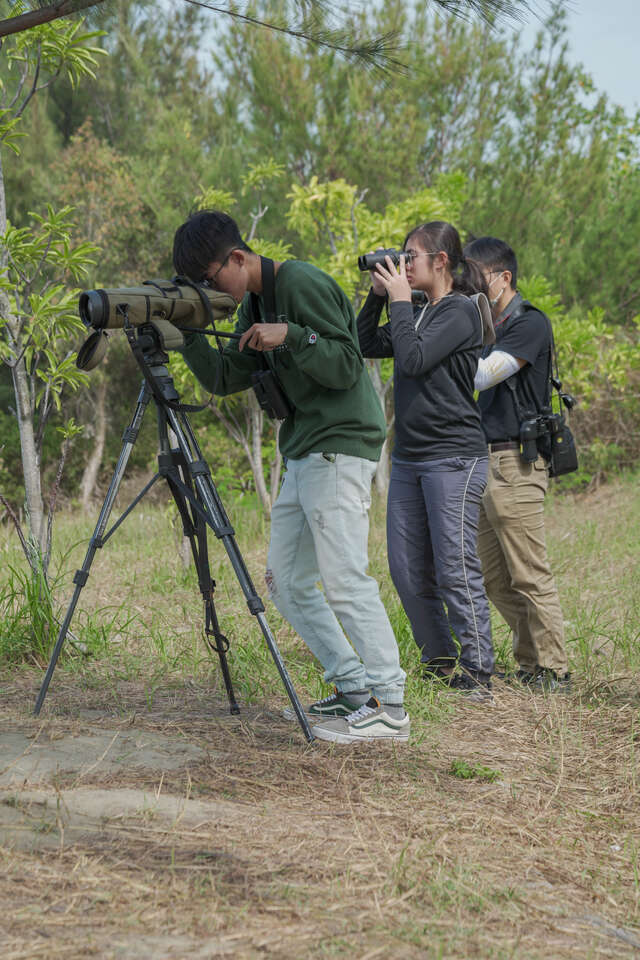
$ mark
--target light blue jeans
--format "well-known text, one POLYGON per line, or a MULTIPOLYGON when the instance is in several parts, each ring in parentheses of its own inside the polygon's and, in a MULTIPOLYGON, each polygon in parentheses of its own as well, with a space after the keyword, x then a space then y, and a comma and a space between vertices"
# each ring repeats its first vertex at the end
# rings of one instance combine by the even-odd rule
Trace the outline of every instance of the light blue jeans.
POLYGON ((402 704, 406 673, 400 668, 398 647, 375 580, 367 574, 370 492, 376 462, 342 454, 311 453, 307 457, 289 461, 281 490, 272 512, 266 579, 270 596, 279 611, 295 629, 325 669, 324 679, 344 691, 369 688, 381 702, 402 704))

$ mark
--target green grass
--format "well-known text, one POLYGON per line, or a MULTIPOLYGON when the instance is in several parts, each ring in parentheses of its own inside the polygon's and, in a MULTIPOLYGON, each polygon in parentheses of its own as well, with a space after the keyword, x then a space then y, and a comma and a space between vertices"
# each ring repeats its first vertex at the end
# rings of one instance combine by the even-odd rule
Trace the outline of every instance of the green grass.
MULTIPOLYGON (((96 556, 70 630, 86 645, 89 656, 80 658, 71 646, 60 668, 84 675, 98 668, 134 679, 161 668, 166 674, 188 674, 197 680, 211 679, 218 667, 202 641, 202 604, 193 563, 185 569, 177 554, 178 538, 165 505, 142 504, 96 556)), ((637 545, 640 540, 640 493, 636 478, 631 476, 594 495, 564 496, 551 492, 547 506, 548 547, 564 610, 572 672, 595 685, 639 670, 640 664, 640 600, 635 587, 640 578, 637 545)), ((82 563, 96 517, 83 518, 76 512, 57 518, 50 592, 39 579, 28 575, 10 528, 0 529, 0 550, 4 572, 0 585, 0 662, 46 661, 73 588, 72 574, 82 563)), ((231 642, 229 658, 238 693, 251 702, 276 695, 281 685, 258 626, 250 614, 224 549, 211 537, 211 570, 217 585, 215 597, 223 631, 231 642)), ((370 570, 377 579, 399 644, 402 662, 408 674, 407 699, 413 713, 420 718, 444 719, 448 711, 437 691, 425 685, 420 675, 419 658, 408 622, 391 584, 386 563, 383 503, 375 502, 370 543, 370 570)), ((266 611, 295 682, 308 697, 320 696, 326 691, 313 658, 271 604, 266 611)), ((238 541, 259 594, 265 596, 263 572, 269 524, 259 512, 230 504, 229 511, 238 541)), ((513 666, 509 631, 494 610, 492 619, 497 665, 509 671, 513 666)))
POLYGON ((475 763, 470 763, 462 759, 454 759, 451 763, 450 770, 451 774, 459 779, 466 780, 477 779, 492 783, 500 779, 502 775, 499 771, 483 765, 475 763))

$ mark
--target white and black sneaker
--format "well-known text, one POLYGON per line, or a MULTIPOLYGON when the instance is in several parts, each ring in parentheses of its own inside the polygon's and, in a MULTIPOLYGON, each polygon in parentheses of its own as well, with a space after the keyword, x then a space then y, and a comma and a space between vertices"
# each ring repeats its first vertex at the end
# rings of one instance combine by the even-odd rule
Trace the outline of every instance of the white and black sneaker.
MULTIPOLYGON (((343 693, 334 686, 334 693, 308 706, 304 711, 310 723, 314 723, 326 718, 345 718, 360 708, 369 696, 369 691, 358 691, 343 693)), ((282 713, 286 720, 298 720, 293 707, 286 707, 282 713)))
POLYGON ((371 697, 365 704, 345 718, 339 719, 327 720, 312 727, 312 732, 316 738, 343 744, 360 742, 385 741, 407 743, 409 739, 410 721, 406 711, 401 719, 396 719, 390 715, 385 707, 375 697, 371 697))

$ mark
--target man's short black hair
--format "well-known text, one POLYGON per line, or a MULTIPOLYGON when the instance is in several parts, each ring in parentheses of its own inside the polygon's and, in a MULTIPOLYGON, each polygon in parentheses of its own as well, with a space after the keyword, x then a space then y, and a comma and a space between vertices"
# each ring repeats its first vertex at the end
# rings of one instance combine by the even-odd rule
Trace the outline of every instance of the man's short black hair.
POLYGON ((202 281, 211 263, 215 261, 221 263, 233 249, 240 249, 252 252, 241 236, 237 224, 228 214, 213 210, 202 210, 192 214, 177 230, 174 237, 173 258, 174 268, 177 274, 198 282, 202 281))
POLYGON ((515 289, 517 285, 518 264, 515 254, 511 247, 504 241, 490 236, 485 236, 473 240, 466 245, 464 252, 465 256, 475 260, 485 267, 498 271, 508 270, 511 274, 511 286, 515 289))

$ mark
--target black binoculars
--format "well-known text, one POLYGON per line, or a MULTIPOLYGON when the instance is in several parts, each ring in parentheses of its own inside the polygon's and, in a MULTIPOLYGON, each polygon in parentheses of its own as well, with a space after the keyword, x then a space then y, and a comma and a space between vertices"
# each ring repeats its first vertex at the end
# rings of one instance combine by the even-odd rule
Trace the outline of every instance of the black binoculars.
POLYGON ((411 260, 412 254, 406 251, 400 251, 393 248, 390 248, 363 255, 358 257, 358 266, 361 272, 373 270, 378 263, 385 265, 387 256, 391 258, 393 264, 397 267, 402 256, 407 263, 411 260))

